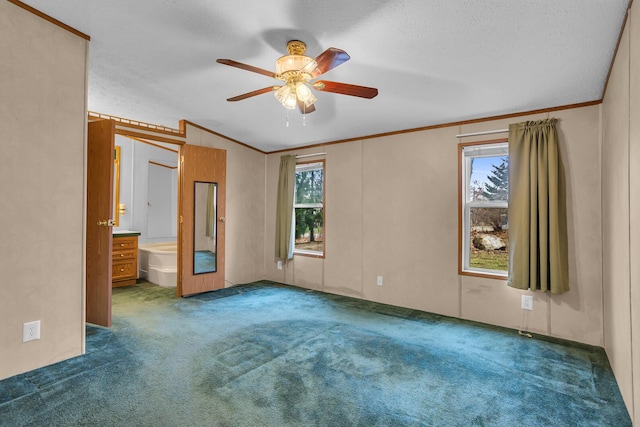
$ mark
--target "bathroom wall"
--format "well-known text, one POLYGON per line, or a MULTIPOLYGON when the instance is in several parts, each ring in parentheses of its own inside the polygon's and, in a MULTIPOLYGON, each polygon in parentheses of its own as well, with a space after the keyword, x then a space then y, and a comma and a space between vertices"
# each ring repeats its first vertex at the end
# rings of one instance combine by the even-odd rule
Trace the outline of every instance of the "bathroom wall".
POLYGON ((0 133, 2 164, 0 169, 0 271, 2 276, 0 290, 0 379, 47 365, 82 354, 84 350, 85 252, 86 100, 88 37, 70 31, 6 1, 0 1, 0 133), (41 336, 39 340, 22 343, 23 323, 41 320, 41 336))
MULTIPOLYGON (((118 227, 114 227, 114 231, 121 230, 131 230, 141 232, 139 243, 147 243, 173 241, 177 240, 177 168, 171 170, 172 177, 170 184, 170 188, 166 188, 166 197, 170 199, 166 201, 167 213, 168 218, 162 223, 166 225, 164 232, 160 231, 155 227, 150 228, 149 221, 149 178, 150 160, 160 163, 177 166, 178 156, 177 152, 170 151, 130 139, 121 135, 116 135, 115 145, 121 147, 120 160, 120 203, 126 204, 127 208, 126 213, 119 218, 120 222, 118 227)), ((172 150, 178 151, 178 145, 156 143, 172 150)))

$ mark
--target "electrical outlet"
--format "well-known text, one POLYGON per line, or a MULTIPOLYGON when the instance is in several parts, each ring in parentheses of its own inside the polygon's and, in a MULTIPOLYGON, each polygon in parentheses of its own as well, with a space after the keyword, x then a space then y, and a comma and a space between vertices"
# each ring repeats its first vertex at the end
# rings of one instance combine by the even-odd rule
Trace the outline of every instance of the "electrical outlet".
POLYGON ((377 286, 383 286, 383 276, 377 276, 377 286))
POLYGON ((277 263, 277 268, 278 270, 282 270, 283 268, 283 262, 280 260, 278 260, 277 263))
POLYGON ((521 304, 521 308, 524 310, 533 310, 533 297, 529 295, 522 295, 521 304))
POLYGON ((27 322, 23 324, 23 343, 34 340, 40 339, 40 321, 27 322))

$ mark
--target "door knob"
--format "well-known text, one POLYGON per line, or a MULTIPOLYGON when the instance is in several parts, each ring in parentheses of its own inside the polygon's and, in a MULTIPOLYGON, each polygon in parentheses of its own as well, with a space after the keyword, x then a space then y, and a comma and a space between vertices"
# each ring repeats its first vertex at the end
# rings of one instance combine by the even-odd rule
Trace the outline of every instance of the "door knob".
POLYGON ((225 217, 220 217, 219 220, 222 224, 223 223, 225 222, 225 217))
POLYGON ((97 222, 97 225, 100 226, 113 226, 115 225, 115 221, 111 219, 107 220, 102 220, 97 222))

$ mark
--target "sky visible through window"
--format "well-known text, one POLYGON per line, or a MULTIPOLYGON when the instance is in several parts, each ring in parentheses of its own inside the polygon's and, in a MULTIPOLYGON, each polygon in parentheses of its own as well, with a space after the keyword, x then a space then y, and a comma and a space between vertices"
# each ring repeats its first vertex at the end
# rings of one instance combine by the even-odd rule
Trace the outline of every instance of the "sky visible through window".
POLYGON ((482 184, 489 182, 487 178, 492 173, 493 169, 492 165, 498 166, 502 163, 502 159, 506 156, 495 156, 491 157, 477 157, 473 159, 473 167, 472 174, 470 178, 471 182, 477 181, 482 184))

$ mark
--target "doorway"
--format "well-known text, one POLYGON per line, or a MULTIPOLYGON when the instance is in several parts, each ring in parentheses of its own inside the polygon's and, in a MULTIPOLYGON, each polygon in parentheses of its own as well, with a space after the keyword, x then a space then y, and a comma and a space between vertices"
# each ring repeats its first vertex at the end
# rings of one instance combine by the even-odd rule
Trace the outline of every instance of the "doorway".
MULTIPOLYGON (((114 178, 113 159, 115 135, 120 135, 132 138, 142 138, 150 144, 158 142, 172 144, 179 148, 177 171, 177 212, 173 222, 177 231, 177 278, 176 295, 183 296, 224 288, 224 223, 226 180, 226 151, 205 147, 187 146, 185 133, 169 137, 146 130, 142 133, 138 126, 109 119, 90 120, 88 137, 87 222, 87 244, 86 253, 87 287, 86 316, 87 322, 109 327, 111 323, 111 277, 113 218, 114 204, 120 210, 122 203, 114 203, 114 178), (195 271, 194 221, 199 210, 195 208, 194 184, 196 180, 216 183, 215 213, 209 218, 215 218, 215 268, 204 271, 195 271), (96 200, 108 200, 95 208, 90 208, 96 200), (93 167, 93 162, 103 165, 99 170, 93 167), (101 129, 97 133, 90 129, 101 129)), ((120 150, 120 165, 125 161, 123 150, 120 150)), ((119 228, 126 227, 126 221, 119 221, 119 228)), ((123 194, 122 187, 118 193, 123 194)), ((133 221, 131 227, 135 228, 133 221)))
POLYGON ((118 226, 113 230, 129 230, 141 232, 139 244, 177 242, 178 180, 178 169, 179 146, 140 138, 133 138, 118 134, 115 138, 115 144, 120 150, 120 179, 115 182, 118 187, 114 193, 119 195, 114 205, 122 207, 119 212, 114 211, 118 226))

